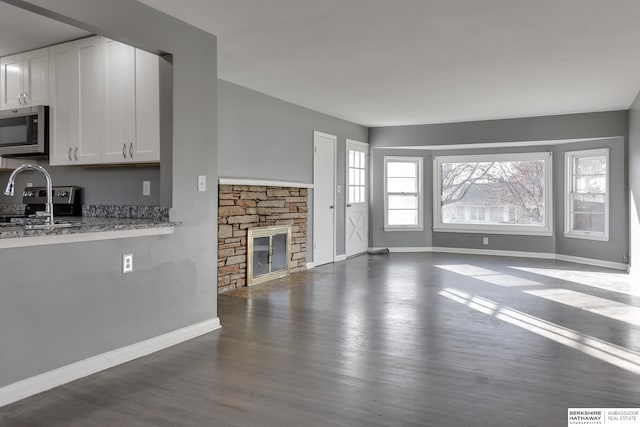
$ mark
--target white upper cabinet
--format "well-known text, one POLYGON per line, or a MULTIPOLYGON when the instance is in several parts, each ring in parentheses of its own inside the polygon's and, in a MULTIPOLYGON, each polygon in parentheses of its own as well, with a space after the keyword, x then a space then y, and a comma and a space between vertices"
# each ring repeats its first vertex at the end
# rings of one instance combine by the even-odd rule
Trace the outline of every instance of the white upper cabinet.
POLYGON ((62 165, 148 163, 160 162, 160 57, 115 41, 97 36, 50 47, 51 104, 50 129, 50 165, 62 165))
POLYGON ((77 84, 78 90, 77 99, 79 124, 77 147, 77 157, 74 152, 73 158, 80 164, 93 164, 101 162, 101 151, 104 138, 103 134, 105 126, 104 119, 104 110, 102 100, 104 96, 104 77, 103 73, 104 55, 104 48, 101 37, 92 37, 87 39, 82 39, 74 42, 74 46, 77 51, 77 57, 75 65, 78 71, 78 80, 77 84))
POLYGON ((160 57, 136 48, 136 77, 135 81, 136 93, 136 134, 133 158, 134 162, 160 162, 160 57))
POLYGON ((160 78, 161 60, 158 56, 100 36, 86 38, 32 51, 0 58, 0 109, 12 109, 35 105, 50 105, 50 165, 120 164, 131 163, 154 163, 160 161, 160 78))
POLYGON ((160 106, 159 57, 116 41, 105 39, 105 133, 105 138, 102 154, 102 163, 146 163, 159 161, 160 106))
POLYGON ((104 95, 103 74, 103 65, 104 61, 103 44, 98 36, 50 47, 50 97, 51 101, 50 112, 50 165, 100 164, 103 137, 104 113, 102 100, 104 95))
POLYGON ((37 105, 49 105, 49 47, 37 50, 0 58, 0 109, 9 109, 37 105))
POLYGON ((77 71, 74 65, 76 53, 72 42, 50 47, 50 98, 51 102, 50 109, 50 165, 64 165, 73 163, 73 152, 78 138, 77 127, 77 71))
POLYGON ((105 137, 102 160, 106 163, 116 163, 129 162, 133 158, 136 132, 136 98, 135 87, 136 83, 135 76, 135 48, 113 40, 105 40, 105 118, 107 126, 105 128, 105 137))

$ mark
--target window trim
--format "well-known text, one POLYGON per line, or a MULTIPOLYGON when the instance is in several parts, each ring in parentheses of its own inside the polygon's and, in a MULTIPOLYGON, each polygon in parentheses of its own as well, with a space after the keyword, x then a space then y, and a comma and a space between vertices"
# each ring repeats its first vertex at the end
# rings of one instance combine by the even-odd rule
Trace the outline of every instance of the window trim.
MULTIPOLYGON (((424 178, 423 173, 423 157, 413 156, 384 156, 383 162, 384 164, 384 174, 383 178, 384 182, 384 231, 423 231, 424 227, 423 222, 424 212, 423 199, 424 201, 423 186, 423 182, 424 178), (418 173, 417 174, 417 207, 418 225, 388 225, 388 198, 389 194, 387 190, 387 166, 390 161, 393 162, 412 162, 417 164, 418 173)), ((401 193, 390 193, 393 194, 403 194, 401 193)))
POLYGON ((473 155, 433 156, 433 232, 466 233, 521 235, 544 236, 554 236, 553 185, 553 152, 528 152, 526 153, 506 153, 473 155), (464 162, 484 162, 493 160, 506 161, 524 161, 543 160, 545 164, 545 226, 524 225, 470 224, 446 224, 442 222, 441 211, 441 163, 464 162))
POLYGON ((601 241, 609 241, 610 235, 610 193, 611 189, 610 164, 610 148, 599 148, 597 149, 581 150, 565 152, 564 165, 565 184, 564 191, 564 237, 571 238, 601 241), (572 230, 571 208, 571 193, 573 172, 572 159, 579 157, 598 157, 601 156, 606 156, 606 185, 605 208, 605 229, 603 233, 598 232, 582 231, 572 230))

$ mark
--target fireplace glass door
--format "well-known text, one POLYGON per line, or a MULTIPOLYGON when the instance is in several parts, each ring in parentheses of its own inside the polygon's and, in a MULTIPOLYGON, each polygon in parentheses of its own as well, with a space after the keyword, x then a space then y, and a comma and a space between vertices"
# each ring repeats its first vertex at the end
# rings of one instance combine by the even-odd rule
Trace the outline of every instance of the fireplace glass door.
POLYGON ((248 248, 247 255, 247 284, 252 285, 288 275, 290 268, 290 256, 291 226, 273 226, 269 227, 258 227, 249 229, 247 239, 248 248))

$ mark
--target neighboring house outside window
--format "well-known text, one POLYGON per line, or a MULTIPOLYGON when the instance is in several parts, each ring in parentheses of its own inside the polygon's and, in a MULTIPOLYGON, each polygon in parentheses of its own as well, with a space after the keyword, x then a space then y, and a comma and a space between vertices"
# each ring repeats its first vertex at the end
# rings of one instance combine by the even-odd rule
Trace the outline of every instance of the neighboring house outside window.
POLYGON ((512 154, 451 156, 434 157, 434 231, 467 232, 511 234, 552 235, 551 153, 516 153, 512 154))
POLYGON ((564 233, 566 237, 579 238, 605 241, 609 239, 609 148, 602 149, 575 151, 565 153, 565 228, 564 233))
POLYGON ((423 172, 423 159, 419 157, 406 157, 384 156, 385 210, 385 223, 384 227, 385 231, 423 230, 422 176, 423 172))

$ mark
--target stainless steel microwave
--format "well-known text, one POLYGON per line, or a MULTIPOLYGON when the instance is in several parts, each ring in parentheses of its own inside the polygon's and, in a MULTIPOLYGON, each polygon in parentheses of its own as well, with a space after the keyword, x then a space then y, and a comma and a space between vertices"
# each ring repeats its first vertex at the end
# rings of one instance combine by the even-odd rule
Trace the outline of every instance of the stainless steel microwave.
POLYGON ((16 109, 4 110, 0 111, 0 156, 7 157, 15 157, 32 156, 47 157, 49 149, 49 106, 35 106, 16 109))

